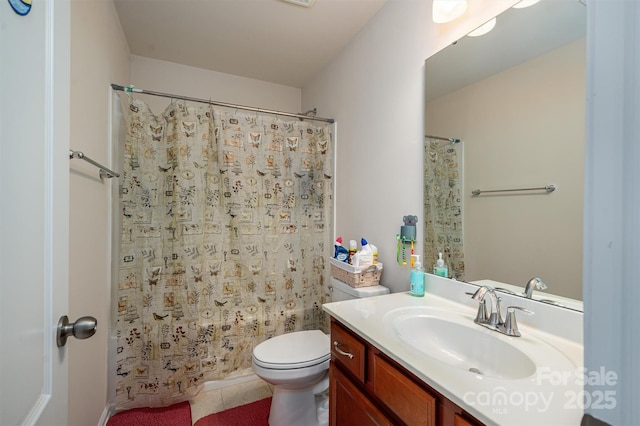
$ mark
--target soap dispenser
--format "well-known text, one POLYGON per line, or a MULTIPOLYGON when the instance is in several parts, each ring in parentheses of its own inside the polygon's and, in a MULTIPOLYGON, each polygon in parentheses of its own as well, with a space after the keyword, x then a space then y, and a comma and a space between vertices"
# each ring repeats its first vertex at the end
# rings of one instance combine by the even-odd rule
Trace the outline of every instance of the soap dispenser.
POLYGON ((435 275, 437 275, 443 277, 448 278, 448 269, 446 266, 442 257, 442 253, 440 251, 439 256, 439 257, 433 269, 434 276, 435 275))
POLYGON ((424 296, 425 292, 424 275, 424 269, 420 261, 420 255, 412 255, 415 259, 414 266, 410 272, 410 294, 419 297, 424 296))

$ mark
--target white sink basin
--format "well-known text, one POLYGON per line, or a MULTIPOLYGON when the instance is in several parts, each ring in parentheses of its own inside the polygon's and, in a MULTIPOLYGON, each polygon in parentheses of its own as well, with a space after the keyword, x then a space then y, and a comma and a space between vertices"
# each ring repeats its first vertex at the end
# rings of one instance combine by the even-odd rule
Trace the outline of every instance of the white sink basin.
POLYGON ((479 375, 501 379, 522 379, 534 375, 536 371, 536 364, 526 353, 516 347, 515 342, 509 340, 520 338, 505 336, 473 323, 471 319, 446 311, 421 307, 414 307, 389 312, 384 322, 389 325, 398 341, 413 350, 450 365, 479 375))

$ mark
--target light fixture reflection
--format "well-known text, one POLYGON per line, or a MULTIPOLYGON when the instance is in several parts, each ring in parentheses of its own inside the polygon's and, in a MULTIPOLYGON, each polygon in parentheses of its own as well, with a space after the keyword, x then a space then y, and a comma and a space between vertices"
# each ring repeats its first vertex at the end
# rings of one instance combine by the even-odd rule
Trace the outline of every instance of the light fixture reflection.
POLYGON ((533 5, 539 2, 541 0, 523 0, 513 6, 513 8, 519 9, 520 8, 525 8, 533 5))
POLYGON ((463 15, 466 11, 468 6, 467 4, 467 0, 434 0, 432 12, 434 22, 440 24, 452 21, 463 15))
POLYGON ((467 34, 468 36, 473 37, 481 36, 488 33, 489 32, 495 27, 497 20, 498 19, 494 18, 484 24, 473 31, 467 34))

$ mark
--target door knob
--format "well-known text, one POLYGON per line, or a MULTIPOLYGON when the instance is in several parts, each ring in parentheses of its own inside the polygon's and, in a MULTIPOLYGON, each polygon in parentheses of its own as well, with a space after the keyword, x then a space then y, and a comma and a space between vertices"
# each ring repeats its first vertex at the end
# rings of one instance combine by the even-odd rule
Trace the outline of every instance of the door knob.
POLYGON ((94 317, 88 316, 84 316, 80 318, 73 323, 69 323, 68 317, 65 315, 60 318, 58 324, 56 337, 57 339, 57 347, 63 347, 66 343, 68 337, 72 336, 78 339, 85 339, 94 335, 97 328, 97 321, 94 317))

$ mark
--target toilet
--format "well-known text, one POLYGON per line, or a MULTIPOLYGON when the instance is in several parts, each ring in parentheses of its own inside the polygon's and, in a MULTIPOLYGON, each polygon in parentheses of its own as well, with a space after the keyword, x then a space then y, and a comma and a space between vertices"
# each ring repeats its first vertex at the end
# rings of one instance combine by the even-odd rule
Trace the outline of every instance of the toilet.
MULTIPOLYGON (((261 343, 253 349, 252 364, 255 375, 274 386, 269 419, 270 426, 324 426, 328 424, 328 392, 329 382, 328 373, 330 358, 330 337, 319 330, 307 330, 278 335, 261 343)), ((375 286, 355 288, 332 277, 331 281, 332 301, 340 301, 375 296, 389 293, 389 289, 383 286, 375 286)))

